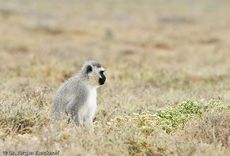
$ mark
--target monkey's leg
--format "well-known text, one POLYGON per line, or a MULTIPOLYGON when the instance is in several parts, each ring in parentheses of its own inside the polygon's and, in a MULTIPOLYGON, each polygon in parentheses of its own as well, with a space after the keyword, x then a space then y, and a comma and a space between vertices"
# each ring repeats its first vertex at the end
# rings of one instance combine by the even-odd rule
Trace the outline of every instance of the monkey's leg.
POLYGON ((83 126, 83 118, 81 114, 79 113, 77 113, 74 118, 75 123, 79 126, 83 126))
POLYGON ((88 115, 85 119, 84 125, 90 132, 94 132, 93 123, 93 117, 89 116, 88 115))
POLYGON ((73 99, 67 104, 66 109, 67 114, 70 114, 70 118, 75 122, 75 124, 79 126, 83 124, 83 119, 81 115, 80 116, 79 111, 78 104, 77 104, 75 99, 73 99))

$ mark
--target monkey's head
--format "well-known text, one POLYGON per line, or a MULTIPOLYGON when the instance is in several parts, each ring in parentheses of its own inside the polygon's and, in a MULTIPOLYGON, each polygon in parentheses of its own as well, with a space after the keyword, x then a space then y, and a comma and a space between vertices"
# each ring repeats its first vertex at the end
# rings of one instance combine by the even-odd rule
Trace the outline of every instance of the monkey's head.
POLYGON ((93 86, 100 86, 104 84, 106 80, 106 76, 104 74, 105 71, 101 64, 95 61, 90 61, 86 62, 82 69, 86 76, 88 81, 89 81, 89 84, 93 86))

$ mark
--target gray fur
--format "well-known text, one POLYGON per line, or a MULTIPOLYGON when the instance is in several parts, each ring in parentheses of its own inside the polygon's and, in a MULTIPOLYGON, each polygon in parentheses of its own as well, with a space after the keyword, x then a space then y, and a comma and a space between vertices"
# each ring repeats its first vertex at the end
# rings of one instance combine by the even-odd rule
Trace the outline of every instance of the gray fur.
MULTIPOLYGON (((83 117, 79 116, 79 111, 84 105, 88 104, 89 93, 91 92, 91 88, 96 88, 100 85, 96 86, 91 86, 89 83, 89 76, 87 73, 87 66, 91 66, 94 68, 100 68, 101 66, 100 64, 95 61, 88 61, 83 65, 82 69, 79 74, 71 78, 66 81, 61 85, 53 99, 52 116, 55 119, 62 119, 66 114, 70 116, 73 121, 77 124, 80 125, 84 124, 88 127, 92 127, 92 119, 94 115, 93 116, 89 114, 88 116, 88 114, 84 116, 83 117), (90 123, 84 123, 85 121, 87 122, 88 121, 90 123)), ((95 99, 95 105, 96 103, 96 97, 95 99)), ((91 107, 91 105, 88 106, 91 107)))

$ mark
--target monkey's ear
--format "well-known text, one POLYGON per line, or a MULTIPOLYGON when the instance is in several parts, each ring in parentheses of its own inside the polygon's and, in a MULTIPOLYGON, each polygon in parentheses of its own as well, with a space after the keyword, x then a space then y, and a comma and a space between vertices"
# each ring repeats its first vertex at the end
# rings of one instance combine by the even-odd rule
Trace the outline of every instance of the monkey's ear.
POLYGON ((86 68, 86 72, 88 75, 91 71, 92 73, 92 69, 93 70, 91 65, 88 65, 86 68))

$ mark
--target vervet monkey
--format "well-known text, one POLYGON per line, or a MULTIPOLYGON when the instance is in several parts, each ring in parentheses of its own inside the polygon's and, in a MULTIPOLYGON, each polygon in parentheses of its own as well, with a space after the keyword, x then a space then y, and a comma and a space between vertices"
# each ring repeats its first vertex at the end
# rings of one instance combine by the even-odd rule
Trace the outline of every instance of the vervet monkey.
POLYGON ((97 106, 97 88, 104 84, 106 80, 106 78, 104 74, 105 71, 101 64, 95 61, 87 61, 83 66, 80 72, 76 75, 64 82, 64 84, 60 86, 55 96, 54 96, 52 112, 53 118, 58 119, 59 119, 65 114, 69 115, 72 120, 78 125, 83 125, 87 127, 88 128, 93 128, 93 118, 94 118, 97 106))

